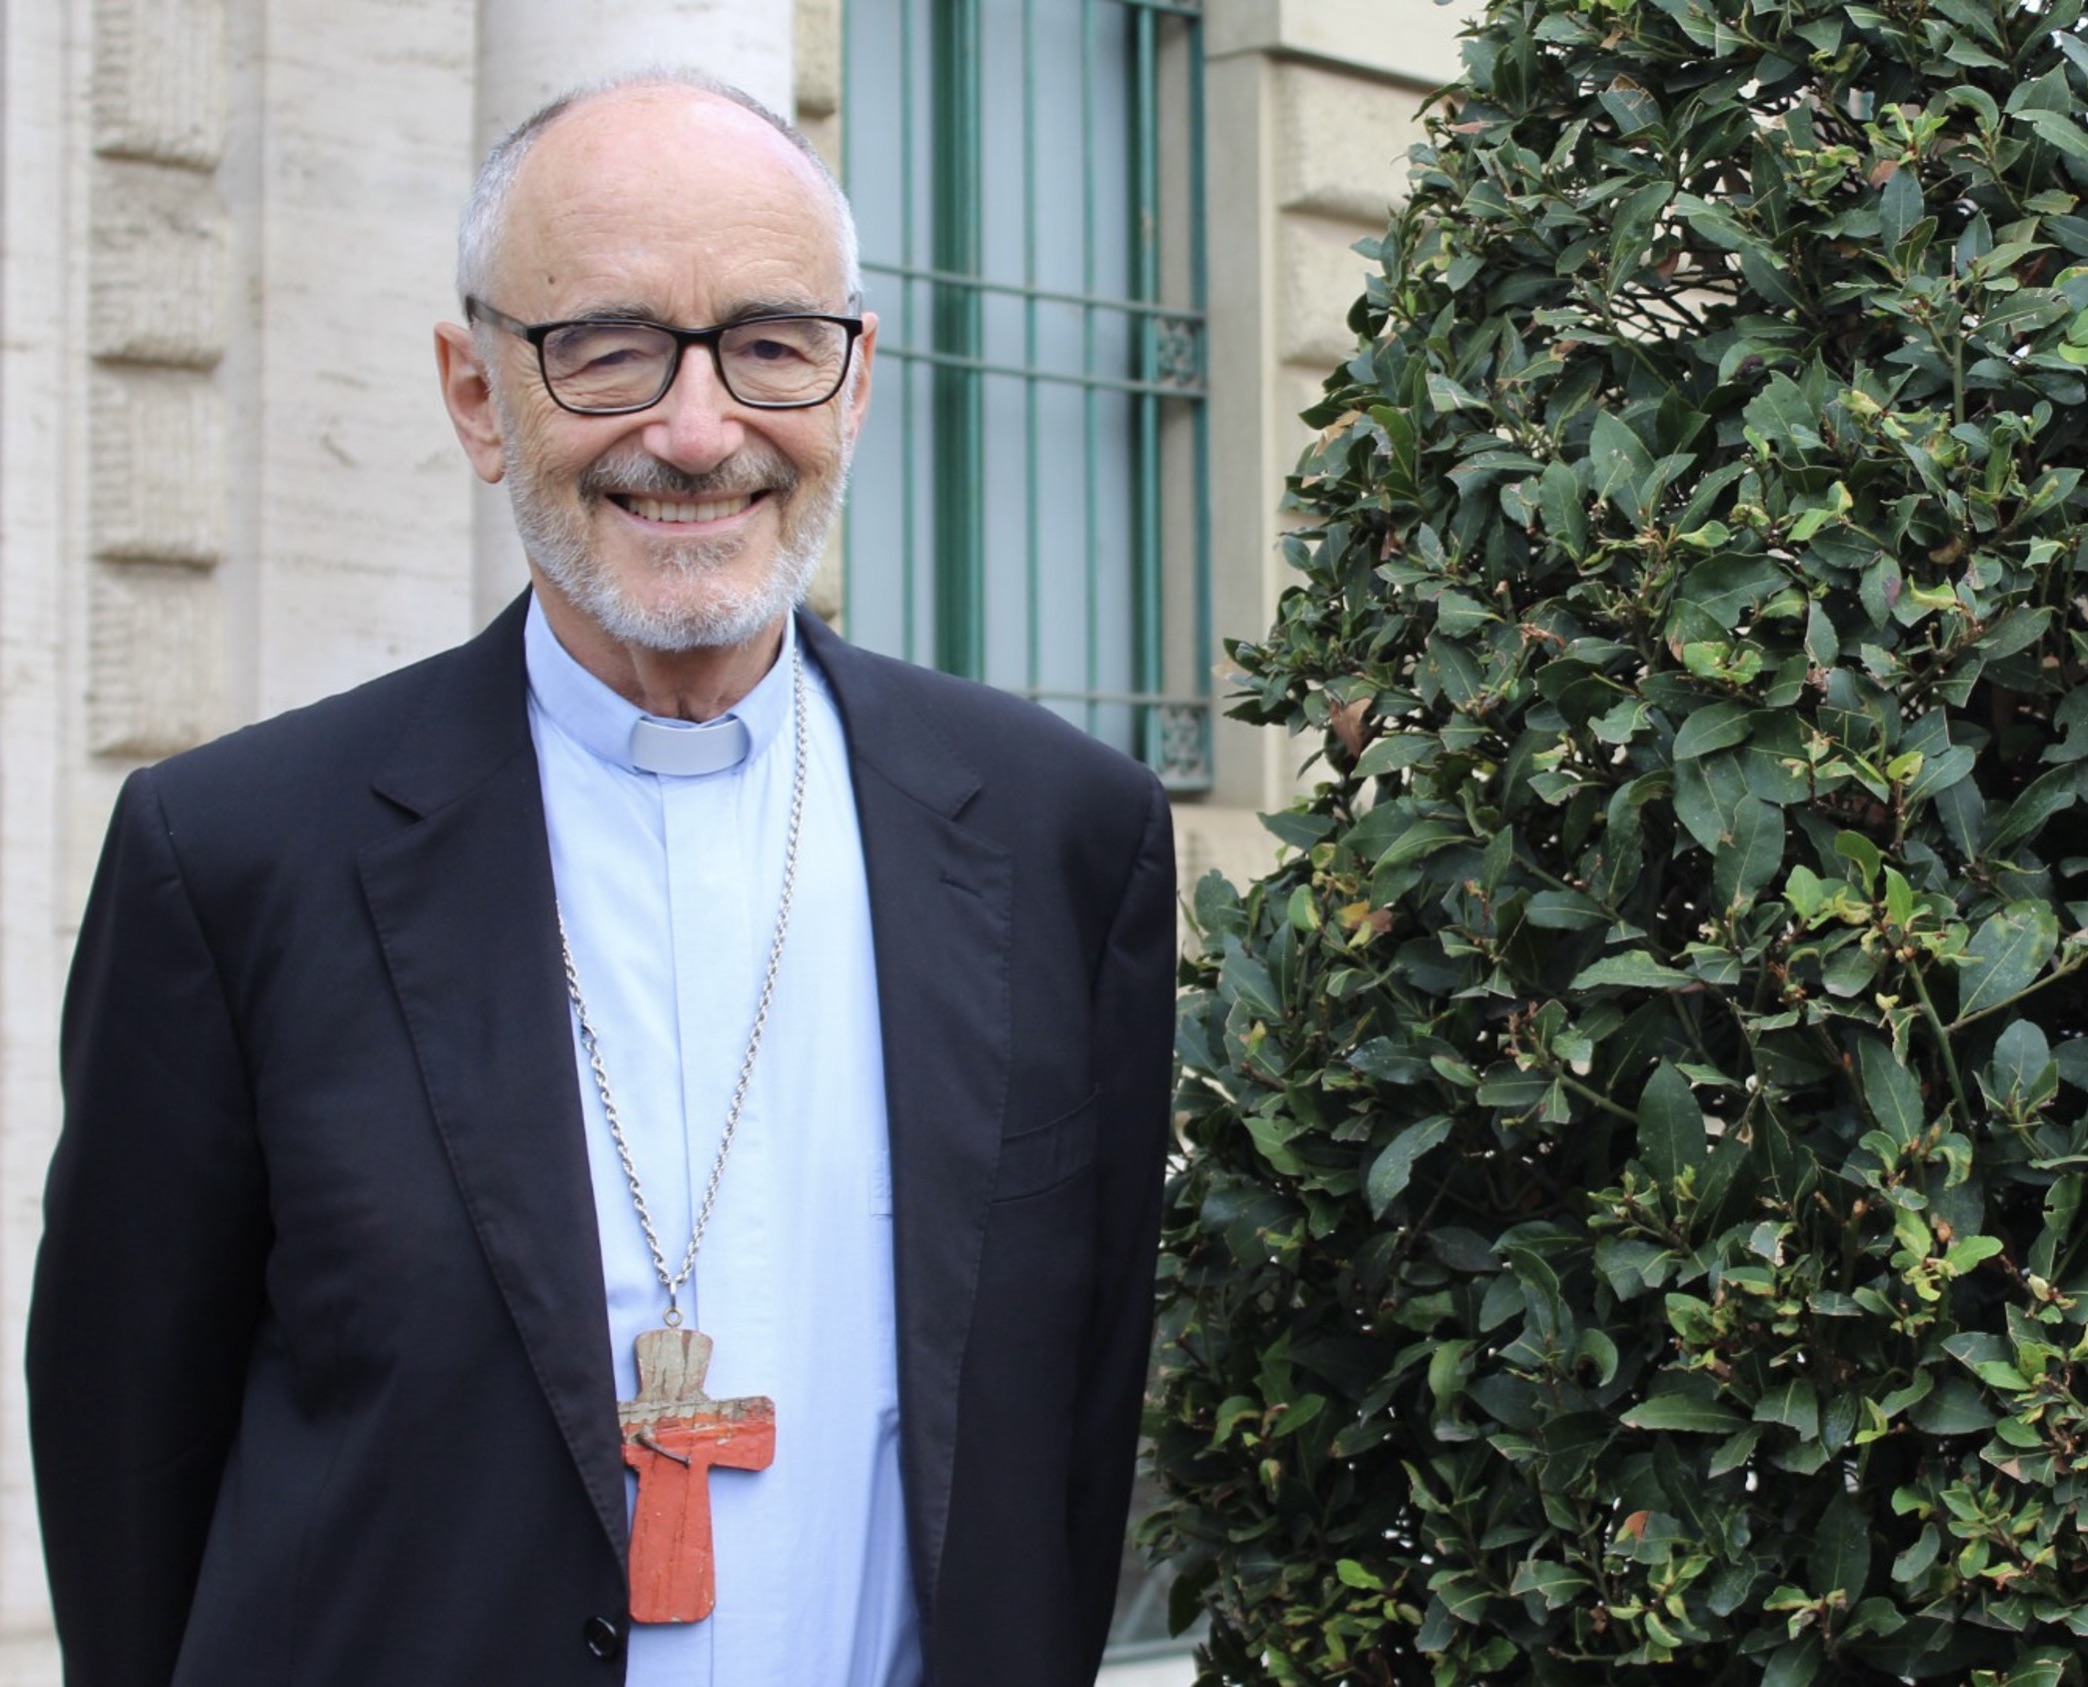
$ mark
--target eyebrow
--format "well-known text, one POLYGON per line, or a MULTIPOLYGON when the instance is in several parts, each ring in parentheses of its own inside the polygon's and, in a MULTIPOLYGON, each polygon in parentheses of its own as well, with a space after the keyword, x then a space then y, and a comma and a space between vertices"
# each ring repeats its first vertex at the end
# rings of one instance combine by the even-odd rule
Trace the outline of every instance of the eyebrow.
MULTIPOLYGON (((764 317, 831 314, 820 304, 801 297, 743 300, 727 314, 708 326, 724 326, 764 317)), ((619 301, 590 306, 563 320, 577 322, 629 321, 670 327, 646 305, 619 301)))
POLYGON ((757 299, 744 302, 723 320, 727 323, 768 316, 828 314, 824 305, 801 298, 791 300, 775 299, 757 299))
POLYGON ((559 320, 579 322, 630 321, 655 323, 659 320, 646 306, 625 302, 610 302, 580 309, 574 315, 559 320))

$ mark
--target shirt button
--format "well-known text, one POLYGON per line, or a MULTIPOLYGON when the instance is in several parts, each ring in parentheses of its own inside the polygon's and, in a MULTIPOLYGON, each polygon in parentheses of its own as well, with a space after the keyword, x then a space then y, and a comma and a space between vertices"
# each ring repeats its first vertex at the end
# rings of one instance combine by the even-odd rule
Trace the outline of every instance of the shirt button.
POLYGON ((583 1637, 586 1648, 593 1657, 602 1661, 612 1661, 620 1655, 623 1647, 623 1633, 618 1623, 601 1615, 589 1617, 583 1626, 583 1637))

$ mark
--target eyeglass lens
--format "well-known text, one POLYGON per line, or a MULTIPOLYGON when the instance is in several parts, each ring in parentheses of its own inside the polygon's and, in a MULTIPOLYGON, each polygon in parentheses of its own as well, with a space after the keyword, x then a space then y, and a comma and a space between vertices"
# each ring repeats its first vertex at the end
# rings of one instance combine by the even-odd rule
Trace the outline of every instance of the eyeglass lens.
MULTIPOLYGON (((837 390, 846 368, 851 338, 843 324, 817 318, 771 318, 726 327, 712 343, 723 382, 734 399, 751 404, 787 405, 820 403, 837 390)), ((577 409, 614 409, 649 404, 665 394, 678 345, 673 334, 652 325, 614 322, 566 324, 544 338, 541 346, 544 375, 555 398, 577 409)))

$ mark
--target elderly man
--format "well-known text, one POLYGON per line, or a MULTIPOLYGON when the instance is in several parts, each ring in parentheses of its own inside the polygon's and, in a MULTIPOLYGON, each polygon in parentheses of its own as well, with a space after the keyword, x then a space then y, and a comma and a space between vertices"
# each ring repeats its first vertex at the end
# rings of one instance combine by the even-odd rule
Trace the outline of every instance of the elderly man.
POLYGON ((54 1601, 72 1687, 529 1687, 621 1681, 747 1687, 1069 1687, 1092 1680, 1110 1611, 1141 1387, 1166 1109, 1173 901, 1168 814, 1152 776, 1021 701, 855 651, 794 609, 827 536, 869 396, 878 324, 860 309, 851 218, 836 185, 791 129, 729 88, 652 76, 583 92, 530 119, 486 163, 467 215, 459 263, 468 324, 436 330, 442 391, 473 468, 510 489, 534 591, 463 648, 135 775, 120 800, 80 938, 65 1018, 66 1127, 52 1169, 30 1336, 33 1439, 54 1601))

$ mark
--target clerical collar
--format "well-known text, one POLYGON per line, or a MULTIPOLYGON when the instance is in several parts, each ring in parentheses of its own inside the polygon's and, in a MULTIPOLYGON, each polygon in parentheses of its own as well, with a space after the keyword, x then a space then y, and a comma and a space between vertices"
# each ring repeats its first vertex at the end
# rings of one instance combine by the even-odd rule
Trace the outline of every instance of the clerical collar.
POLYGON ((560 643, 532 595, 525 624, 525 658, 530 689, 535 702, 561 730, 604 763, 630 771, 673 776, 697 776, 726 770, 766 751, 788 724, 791 709, 790 654, 796 635, 794 621, 787 619, 778 660, 746 696, 717 721, 696 725, 647 715, 582 666, 560 643))

